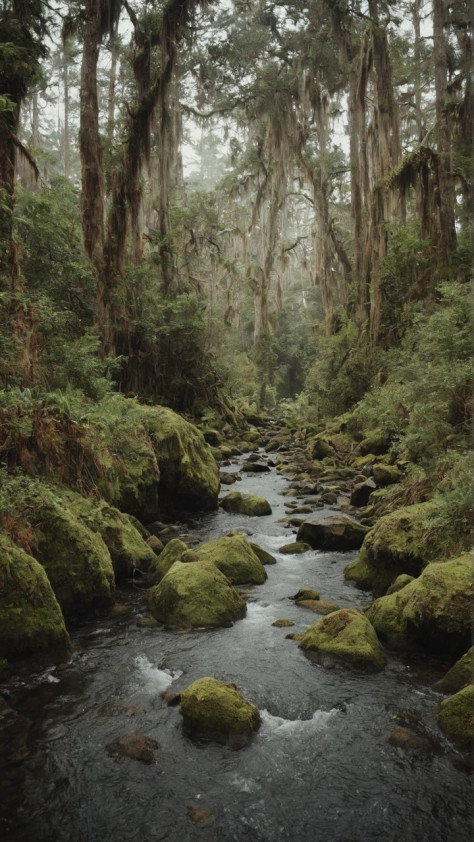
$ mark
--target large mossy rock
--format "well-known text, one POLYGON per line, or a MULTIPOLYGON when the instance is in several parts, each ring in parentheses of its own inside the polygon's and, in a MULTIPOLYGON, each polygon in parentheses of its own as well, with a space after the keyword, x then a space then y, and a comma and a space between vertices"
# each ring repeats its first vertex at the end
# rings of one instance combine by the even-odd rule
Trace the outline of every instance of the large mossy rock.
POLYGON ((264 567, 244 535, 236 533, 208 542, 194 550, 190 550, 181 557, 182 562, 209 562, 215 565, 227 578, 233 584, 243 584, 248 583, 261 584, 268 578, 264 567))
POLYGON ((346 515, 326 515, 317 513, 302 522, 299 527, 296 540, 308 543, 313 549, 332 550, 347 550, 361 547, 368 528, 363 526, 354 519, 346 515))
POLYGON ((19 477, 8 481, 8 505, 5 510, 23 529, 26 524, 31 531, 30 543, 32 555, 43 565, 62 611, 66 617, 84 614, 91 610, 109 608, 114 603, 115 579, 111 556, 100 534, 90 529, 69 506, 71 496, 69 491, 49 486, 37 480, 32 480, 26 477, 19 477))
POLYGON ((243 514, 249 516, 264 516, 272 513, 271 507, 267 500, 256 495, 249 494, 245 494, 238 492, 231 492, 219 501, 219 505, 226 511, 232 513, 243 514))
POLYGON ((474 646, 471 646, 467 652, 461 657, 435 685, 435 689, 439 690, 440 692, 454 694, 467 685, 474 683, 474 646))
POLYGON ((232 625, 234 621, 244 616, 246 612, 246 603, 227 579, 212 562, 184 563, 177 560, 158 585, 151 589, 148 596, 149 609, 154 618, 166 625, 180 627, 219 627, 232 625))
POLYGON ((299 642, 299 647, 305 650, 316 652, 319 660, 324 666, 336 663, 364 672, 378 672, 386 665, 386 658, 375 632, 367 618, 356 609, 340 609, 327 615, 308 628, 299 642))
POLYGON ((251 737, 260 727, 261 721, 259 710, 245 699, 234 684, 222 682, 210 677, 204 677, 193 682, 181 695, 181 702, 180 711, 182 715, 184 727, 193 733, 210 737, 224 738, 238 745, 243 743, 251 737))
POLYGON ((164 548, 151 564, 147 576, 147 582, 151 585, 159 583, 176 561, 181 560, 182 556, 188 551, 188 547, 185 542, 178 538, 174 538, 166 544, 164 548))
POLYGON ((116 580, 132 576, 135 569, 146 572, 156 559, 156 555, 134 525, 131 518, 110 505, 103 500, 91 500, 73 492, 68 492, 66 496, 68 507, 78 519, 94 532, 98 533, 102 538, 108 549, 111 557, 116 580))
POLYGON ((472 600, 471 593, 472 571, 470 555, 466 553, 459 557, 448 561, 429 564, 418 578, 413 580, 400 590, 377 599, 367 610, 366 614, 382 641, 395 650, 420 647, 452 655, 460 654, 468 649, 471 632, 472 600))
POLYGON ((443 730, 456 744, 462 748, 471 748, 474 743, 474 686, 470 684, 453 695, 441 702, 436 711, 436 716, 438 723, 443 730))
POLYGON ((384 593, 392 582, 401 574, 419 575, 428 562, 445 558, 454 536, 448 536, 445 528, 434 526, 434 518, 439 512, 438 506, 432 502, 425 502, 398 509, 380 518, 375 525, 366 535, 359 556, 345 569, 344 574, 347 579, 355 582, 359 587, 371 589, 378 593, 384 593))
POLYGON ((161 509, 182 508, 208 510, 216 508, 219 489, 218 469, 211 449, 200 430, 168 408, 160 406, 141 406, 136 400, 114 395, 101 403, 90 417, 96 436, 100 435, 101 445, 100 455, 104 468, 99 485, 102 495, 120 509, 136 516, 146 523, 154 520, 161 509))
POLYGON ((23 657, 33 655, 45 656, 45 660, 55 660, 64 658, 69 654, 71 647, 63 616, 44 568, 31 556, 11 542, 7 536, 0 534, 0 658, 23 657))

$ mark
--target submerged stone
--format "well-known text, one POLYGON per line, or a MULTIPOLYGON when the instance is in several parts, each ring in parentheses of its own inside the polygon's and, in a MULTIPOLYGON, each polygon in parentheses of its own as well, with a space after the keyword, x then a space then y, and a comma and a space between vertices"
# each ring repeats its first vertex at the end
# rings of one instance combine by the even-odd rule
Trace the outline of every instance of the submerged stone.
POLYGON ((234 621, 244 616, 246 612, 245 602, 227 579, 212 562, 185 563, 176 561, 158 585, 151 589, 148 595, 149 608, 152 614, 157 620, 170 626, 185 627, 215 627, 232 625, 234 621))
POLYGON ((242 514, 249 516, 264 516, 272 513, 271 507, 267 500, 256 495, 249 494, 245 494, 238 492, 231 492, 219 501, 219 505, 227 512, 242 514))
POLYGON ((107 753, 111 755, 122 755, 149 764, 153 763, 154 757, 154 751, 160 747, 157 741, 149 737, 140 734, 132 733, 118 738, 106 746, 107 753))
POLYGON ((375 632, 367 618, 356 609, 340 609, 327 615, 318 621, 305 632, 299 644, 300 648, 316 652, 324 666, 337 663, 359 670, 367 672, 378 672, 385 666, 386 658, 375 632))
POLYGON ((183 717, 183 723, 184 727, 194 733, 206 735, 210 737, 224 737, 238 744, 250 738, 260 727, 261 720, 258 708, 248 702, 238 690, 235 684, 222 682, 210 677, 204 677, 193 682, 181 695, 181 703, 180 710, 183 717))

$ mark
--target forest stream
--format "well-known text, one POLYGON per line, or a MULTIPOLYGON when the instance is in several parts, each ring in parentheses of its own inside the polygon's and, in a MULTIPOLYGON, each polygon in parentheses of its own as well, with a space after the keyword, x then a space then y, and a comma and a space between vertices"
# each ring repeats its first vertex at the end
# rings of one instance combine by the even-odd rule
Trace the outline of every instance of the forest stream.
MULTIPOLYGON (((161 840, 230 840, 316 842, 358 842, 364 840, 426 840, 430 842, 469 842, 472 828, 470 778, 460 766, 461 757, 438 728, 432 711, 442 697, 431 688, 441 669, 424 658, 410 663, 392 654, 383 672, 371 676, 319 665, 286 635, 302 632, 319 617, 290 599, 300 587, 317 587, 322 597, 345 607, 363 608, 372 597, 344 580, 343 569, 356 553, 310 551, 299 555, 284 555, 277 550, 290 539, 291 529, 285 521, 285 496, 290 480, 272 468, 268 473, 244 473, 238 490, 262 495, 272 504, 272 515, 252 519, 218 510, 180 526, 180 537, 191 545, 225 535, 231 529, 241 530, 276 558, 277 564, 267 566, 268 581, 250 591, 246 617, 227 629, 183 632, 137 625, 146 612, 138 582, 119 592, 119 600, 130 604, 131 612, 117 618, 88 621, 73 632, 75 651, 70 662, 25 679, 13 678, 9 690, 12 707, 30 723, 28 737, 1 783, 0 836, 7 842, 157 842, 161 840), (203 675, 235 683, 244 696, 259 708, 263 723, 251 743, 239 750, 213 742, 199 741, 183 733, 179 707, 168 706, 160 694, 166 690, 179 692, 203 675), (106 745, 130 731, 149 736, 159 744, 151 764, 107 754, 106 745), (426 737, 424 747, 407 749, 389 743, 390 732, 396 724, 413 726, 426 737), (293 622, 291 629, 271 625, 280 618, 293 622)), ((225 470, 239 471, 243 455, 225 470)))

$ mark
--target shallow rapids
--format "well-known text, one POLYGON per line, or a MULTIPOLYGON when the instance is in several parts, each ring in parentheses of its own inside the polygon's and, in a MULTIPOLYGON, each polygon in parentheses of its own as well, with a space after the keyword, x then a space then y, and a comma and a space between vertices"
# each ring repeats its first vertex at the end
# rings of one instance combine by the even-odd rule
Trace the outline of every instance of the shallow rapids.
POLYGON ((315 551, 293 556, 278 554, 278 547, 293 540, 293 533, 284 522, 287 480, 273 470, 267 474, 245 475, 235 488, 268 498, 274 511, 271 516, 252 519, 219 511, 182 527, 182 538, 190 543, 214 539, 235 528, 276 556, 277 564, 267 566, 267 583, 252 589, 246 617, 231 628, 185 633, 136 625, 145 612, 139 589, 131 587, 118 595, 132 606, 128 616, 85 623, 74 635, 76 651, 70 663, 11 686, 11 705, 35 724, 30 730, 24 757, 12 765, 11 778, 2 782, 0 837, 11 842, 140 842, 204 840, 264 842, 344 842, 416 840, 430 842, 467 842, 472 838, 471 779, 455 765, 460 756, 438 729, 432 710, 442 697, 429 687, 438 675, 426 659, 410 663, 392 656, 385 670, 372 677, 319 666, 286 637, 289 630, 271 625, 280 618, 294 622, 291 632, 302 632, 319 617, 289 599, 301 587, 317 588, 321 596, 343 607, 363 607, 371 598, 344 581, 343 569, 356 553, 323 553, 315 551), (179 707, 168 707, 159 694, 168 690, 179 692, 199 677, 207 675, 235 683, 244 696, 261 710, 262 725, 250 746, 237 751, 225 745, 194 741, 182 733, 179 707), (143 734, 159 742, 152 765, 109 755, 104 749, 111 741, 131 732, 143 734), (434 751, 404 750, 388 743, 392 726, 413 723, 433 739, 434 751))

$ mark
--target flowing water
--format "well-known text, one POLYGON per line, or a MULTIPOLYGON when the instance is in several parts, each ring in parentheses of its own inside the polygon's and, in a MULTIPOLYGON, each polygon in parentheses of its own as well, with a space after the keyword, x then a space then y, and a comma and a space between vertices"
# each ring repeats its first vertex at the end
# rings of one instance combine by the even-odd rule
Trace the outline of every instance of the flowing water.
POLYGON ((287 480, 275 472, 248 475, 235 488, 260 494, 272 503, 273 515, 252 519, 219 511, 183 528, 183 538, 191 543, 219 537, 232 529, 242 530, 276 557, 278 563, 267 567, 268 581, 250 593, 247 616, 231 628, 187 633, 136 625, 145 610, 139 590, 131 588, 119 595, 131 605, 131 613, 116 619, 90 622, 75 632, 76 652, 71 662, 24 681, 13 682, 11 704, 35 724, 29 731, 28 750, 13 764, 0 789, 0 838, 14 842, 154 842, 158 840, 248 840, 252 842, 358 842, 364 840, 426 840, 432 842, 467 842, 472 838, 470 777, 455 764, 461 757, 438 729, 432 711, 442 697, 431 688, 435 674, 426 659, 410 664, 392 656, 384 671, 373 677, 320 666, 286 636, 289 630, 271 625, 280 617, 294 622, 291 632, 302 632, 319 617, 289 599, 301 587, 313 587, 340 607, 363 607, 371 598, 344 581, 343 568, 356 554, 309 552, 288 557, 277 549, 295 538, 286 524, 276 522, 285 515, 287 480), (198 677, 207 676, 234 682, 247 699, 260 708, 263 724, 250 745, 240 750, 211 742, 197 741, 183 734, 179 707, 168 706, 159 694, 164 690, 181 691, 198 677), (105 747, 116 738, 132 732, 143 734, 160 743, 151 765, 107 754, 105 747), (433 740, 434 750, 406 749, 391 745, 388 738, 393 725, 414 724, 433 740))

